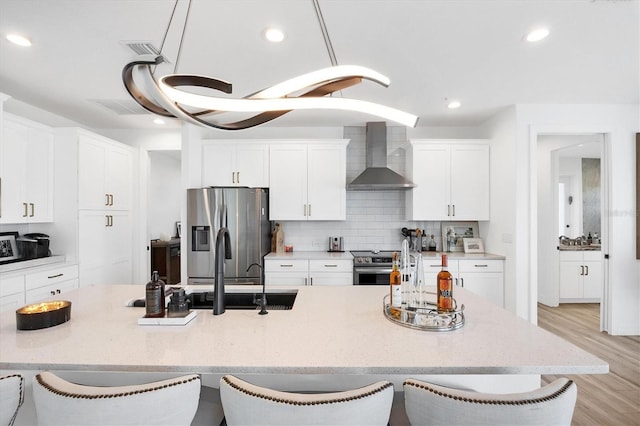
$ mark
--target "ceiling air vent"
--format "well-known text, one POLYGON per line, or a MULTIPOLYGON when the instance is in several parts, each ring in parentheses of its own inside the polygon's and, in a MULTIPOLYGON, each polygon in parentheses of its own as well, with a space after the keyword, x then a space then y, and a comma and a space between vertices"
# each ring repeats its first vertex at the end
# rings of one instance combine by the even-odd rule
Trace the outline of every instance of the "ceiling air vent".
POLYGON ((137 55, 149 55, 160 56, 160 50, 154 46, 151 42, 139 41, 121 41, 122 44, 130 49, 137 55))
POLYGON ((97 104, 119 115, 132 115, 145 114, 148 112, 145 110, 131 98, 127 99, 89 99, 89 101, 97 104))

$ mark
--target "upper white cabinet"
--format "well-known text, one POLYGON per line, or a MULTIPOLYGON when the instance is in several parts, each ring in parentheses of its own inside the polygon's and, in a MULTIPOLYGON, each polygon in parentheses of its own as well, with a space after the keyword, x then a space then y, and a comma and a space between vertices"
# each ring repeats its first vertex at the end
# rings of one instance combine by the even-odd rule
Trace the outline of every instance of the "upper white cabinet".
POLYGON ((409 220, 490 220, 490 168, 489 147, 487 143, 478 142, 414 140, 411 144, 407 165, 407 175, 417 186, 407 192, 407 212, 409 220))
POLYGON ((349 140, 339 140, 319 141, 315 140, 311 142, 272 143, 270 149, 270 192, 270 220, 346 220, 346 147, 349 140))
POLYGON ((202 187, 215 186, 269 187, 269 145, 266 143, 231 140, 219 141, 204 140, 202 144, 202 187))
POLYGON ((79 182, 79 208, 95 210, 130 210, 131 200, 132 152, 120 144, 90 133, 80 132, 78 136, 78 148, 79 168, 78 172, 79 182))
POLYGON ((37 123, 8 114, 4 114, 2 130, 2 137, 0 141, 0 223, 20 223, 53 222, 53 180, 54 176, 53 163, 53 142, 54 138, 52 129, 37 123))

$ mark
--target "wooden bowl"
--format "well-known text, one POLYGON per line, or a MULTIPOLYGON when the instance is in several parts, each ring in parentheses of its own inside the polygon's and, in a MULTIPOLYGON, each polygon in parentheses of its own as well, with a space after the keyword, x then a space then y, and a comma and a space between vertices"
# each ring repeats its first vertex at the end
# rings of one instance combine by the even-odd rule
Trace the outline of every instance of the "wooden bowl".
POLYGON ((22 307, 16 310, 16 325, 18 330, 36 330, 55 326, 61 324, 70 320, 71 301, 50 301, 41 303, 33 304, 22 307))

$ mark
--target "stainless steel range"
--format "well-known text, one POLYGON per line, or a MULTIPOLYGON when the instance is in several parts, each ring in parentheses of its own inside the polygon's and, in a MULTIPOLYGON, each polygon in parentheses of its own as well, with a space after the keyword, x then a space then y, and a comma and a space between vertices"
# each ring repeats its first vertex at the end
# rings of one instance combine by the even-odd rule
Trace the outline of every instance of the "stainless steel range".
POLYGON ((354 258, 354 285, 390 285, 389 279, 392 268, 392 255, 394 251, 387 250, 383 251, 350 251, 354 258))

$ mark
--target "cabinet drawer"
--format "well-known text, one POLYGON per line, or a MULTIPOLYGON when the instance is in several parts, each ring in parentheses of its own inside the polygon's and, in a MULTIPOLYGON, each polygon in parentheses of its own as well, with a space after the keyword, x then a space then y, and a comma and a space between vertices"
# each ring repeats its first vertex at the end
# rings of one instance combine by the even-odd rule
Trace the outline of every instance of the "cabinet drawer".
POLYGON ((459 260, 458 269, 460 273, 467 272, 502 272, 504 262, 501 260, 489 260, 477 259, 475 260, 459 260))
POLYGON ((25 290, 24 285, 24 275, 15 275, 17 276, 5 277, 0 277, 0 297, 20 293, 24 293, 25 290))
POLYGON ((580 263, 583 259, 583 252, 581 251, 576 251, 567 250, 565 251, 560 251, 559 254, 559 260, 562 261, 580 261, 580 263))
POLYGON ((265 259, 265 271, 276 272, 308 272, 308 268, 309 264, 308 260, 293 259, 291 260, 265 259))
POLYGON ((0 312, 7 312, 12 310, 16 310, 25 305, 25 297, 24 292, 15 294, 1 297, 0 298, 0 312))
POLYGON ((28 291, 32 289, 38 288, 46 285, 55 284, 59 282, 70 280, 78 277, 78 265, 72 265, 70 266, 64 266, 45 270, 28 274, 25 277, 26 290, 28 291))
POLYGON ((25 303, 29 304, 41 301, 41 300, 55 298, 65 293, 78 287, 78 279, 76 278, 56 283, 26 291, 25 296, 25 303))
POLYGON ((353 269, 353 262, 350 260, 335 260, 328 259, 324 260, 309 260, 309 271, 316 272, 339 272, 352 273, 353 269))
MULTIPOLYGON (((423 257, 423 268, 425 273, 434 273, 436 274, 442 270, 441 261, 441 257, 423 257)), ((454 260, 448 259, 448 271, 455 273, 458 268, 458 261, 454 260)))

